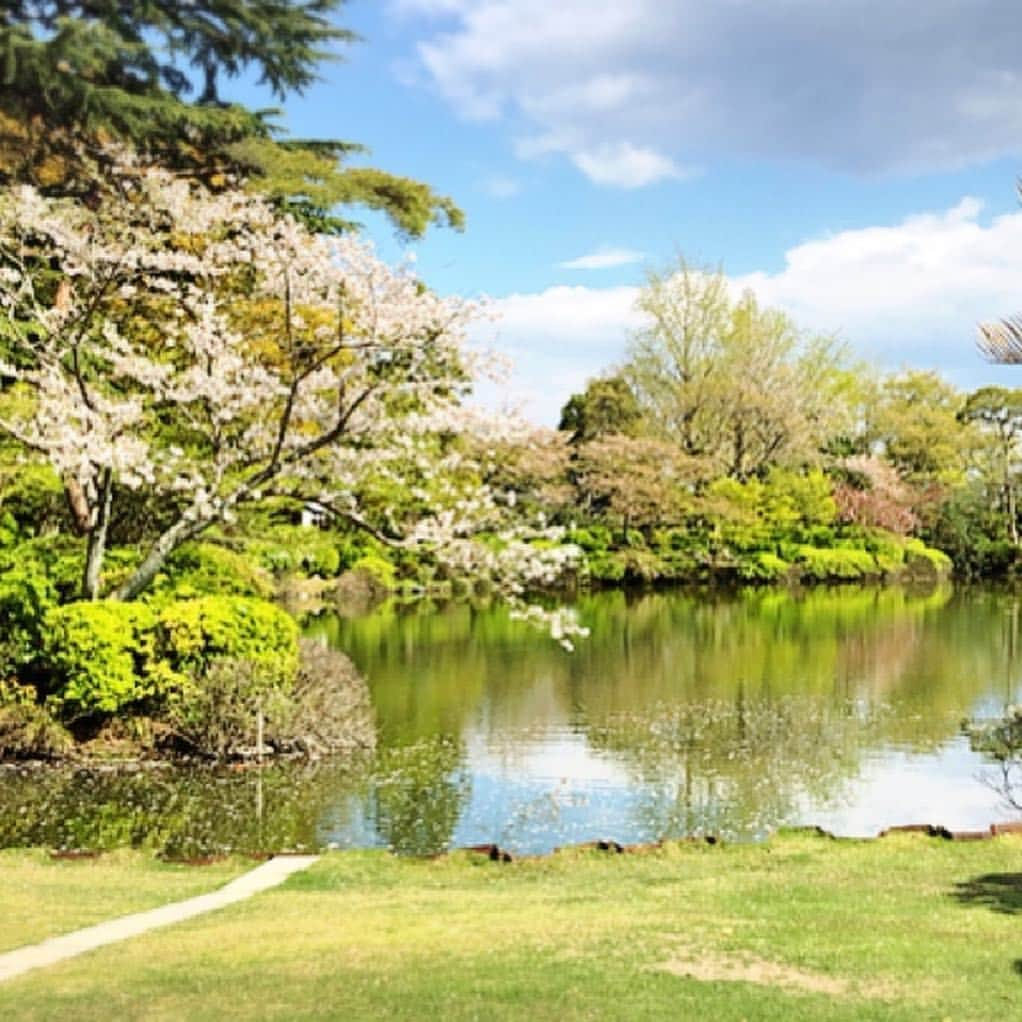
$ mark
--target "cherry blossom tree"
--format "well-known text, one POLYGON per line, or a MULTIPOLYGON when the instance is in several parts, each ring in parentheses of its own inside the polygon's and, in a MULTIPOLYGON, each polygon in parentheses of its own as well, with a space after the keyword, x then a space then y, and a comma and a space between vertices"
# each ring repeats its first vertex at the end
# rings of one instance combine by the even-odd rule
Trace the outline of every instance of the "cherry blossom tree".
MULTIPOLYGON (((112 509, 119 496, 140 491, 166 502, 169 517, 112 598, 130 600, 144 591, 173 551, 217 522, 230 521, 239 506, 275 495, 313 502, 386 542, 423 547, 456 569, 487 574, 516 600, 532 584, 548 581, 573 560, 571 548, 529 543, 532 533, 499 498, 475 483, 459 434, 505 439, 521 427, 468 412, 461 403, 477 367, 462 342, 472 306, 431 292, 408 268, 391 269, 357 238, 322 238, 239 188, 214 193, 162 171, 124 165, 112 197, 93 205, 46 197, 27 186, 0 192, 0 429, 59 473, 86 549, 83 596, 98 599, 112 509), (473 539, 481 529, 492 537, 484 546, 473 539), (407 499, 386 502, 387 492, 407 499)), ((556 626, 566 638, 572 626, 566 618, 556 626)))

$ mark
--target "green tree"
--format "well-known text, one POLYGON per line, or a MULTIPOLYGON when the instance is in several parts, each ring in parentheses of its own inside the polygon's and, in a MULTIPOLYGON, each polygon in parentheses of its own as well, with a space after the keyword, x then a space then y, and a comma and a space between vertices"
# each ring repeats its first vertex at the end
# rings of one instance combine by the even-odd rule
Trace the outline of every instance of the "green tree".
POLYGON ((958 417, 964 401, 959 391, 933 371, 911 370, 883 379, 868 414, 867 435, 872 443, 880 445, 885 456, 910 483, 921 484, 958 485, 963 481, 976 440, 976 432, 958 417))
POLYGON ((239 174, 319 230, 341 231, 352 224, 332 211, 337 204, 357 203, 385 211, 403 234, 420 236, 432 222, 462 227, 463 215, 452 202, 421 183, 373 169, 343 167, 341 160, 362 147, 338 141, 281 140, 271 121, 274 111, 254 112, 220 99, 222 80, 253 72, 277 99, 302 91, 317 79, 316 66, 337 56, 335 48, 356 38, 331 20, 345 0, 154 0, 133 4, 79 0, 12 0, 0 14, 0 60, 4 84, 0 97, 0 180, 28 182, 47 190, 93 195, 106 176, 102 143, 117 138, 162 165, 200 174, 214 183, 226 173, 239 174))
POLYGON ((656 525, 670 525, 679 522, 698 485, 705 482, 708 474, 705 463, 684 454, 676 445, 652 439, 610 435, 582 444, 578 449, 573 470, 582 506, 621 522, 623 536, 627 539, 628 529, 634 527, 647 530, 656 525))
POLYGON ((797 466, 817 460, 820 448, 835 434, 845 433, 847 376, 841 350, 830 338, 806 334, 782 311, 761 308, 751 291, 734 300, 723 272, 695 268, 682 261, 668 273, 651 273, 637 303, 647 322, 633 337, 623 374, 636 395, 649 431, 664 440, 675 442, 690 456, 712 459, 723 473, 739 479, 762 473, 772 464, 797 466))
POLYGON ((609 434, 634 436, 641 424, 641 412, 634 393, 626 379, 619 375, 609 375, 590 380, 582 393, 572 395, 562 410, 558 429, 572 434, 572 443, 585 442, 609 434))
POLYGON ((1019 536, 1017 520, 1017 479, 1019 442, 1022 437, 1022 390, 990 386, 979 389, 970 395, 960 413, 961 421, 977 423, 991 439, 995 473, 998 477, 1000 501, 1005 518, 1009 537, 1014 545, 1019 546, 1019 536))

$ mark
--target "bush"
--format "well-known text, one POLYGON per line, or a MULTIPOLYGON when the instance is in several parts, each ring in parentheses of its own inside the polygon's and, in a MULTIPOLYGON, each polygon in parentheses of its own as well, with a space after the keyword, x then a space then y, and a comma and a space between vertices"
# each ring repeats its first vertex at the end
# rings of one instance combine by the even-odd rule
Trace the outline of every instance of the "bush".
POLYGON ((7 758, 57 758, 67 753, 73 747, 73 739, 44 706, 38 705, 35 690, 30 687, 0 680, 0 760, 7 758))
POLYGON ((329 578, 336 576, 341 569, 341 556, 336 535, 313 526, 289 526, 279 525, 268 529, 265 534, 247 544, 246 552, 257 560, 263 569, 275 575, 298 573, 329 578))
POLYGON ((912 538, 905 541, 906 566, 913 571, 922 570, 940 575, 949 574, 953 567, 951 559, 941 551, 928 547, 919 539, 912 538))
POLYGON ((863 548, 873 555, 879 570, 886 575, 898 574, 904 566, 906 553, 904 542, 901 538, 888 533, 871 531, 863 535, 860 541, 863 548))
POLYGON ((208 543, 191 543, 182 547, 170 558, 164 579, 158 589, 179 598, 204 595, 231 595, 267 599, 272 598, 274 587, 269 573, 251 558, 220 546, 208 543))
POLYGON ((195 751, 219 759, 256 747, 259 712, 264 716, 264 742, 266 735, 266 722, 271 723, 290 715, 290 699, 263 663, 252 659, 219 659, 208 664, 201 675, 195 677, 180 699, 169 706, 166 717, 176 735, 195 751))
POLYGON ((592 525, 585 527, 576 528, 569 531, 565 538, 567 542, 575 544, 587 552, 600 551, 605 551, 614 545, 610 529, 601 525, 592 525))
POLYGON ((6 676, 16 674, 38 657, 42 639, 44 617, 57 603, 57 593, 48 577, 37 564, 30 562, 22 567, 8 566, 0 574, 0 668, 0 681, 6 676))
POLYGON ((77 713, 113 713, 130 703, 158 694, 175 680, 170 671, 156 657, 155 613, 143 603, 83 602, 52 608, 45 616, 41 661, 48 675, 48 686, 56 698, 77 713))
POLYGON ((760 551, 740 557, 737 566, 737 572, 741 580, 772 583, 784 581, 788 576, 791 566, 788 562, 771 552, 767 551, 760 551))
POLYGON ((175 602, 164 607, 159 614, 159 651, 176 672, 196 677, 205 675, 214 661, 224 659, 253 661, 266 678, 268 685, 287 687, 292 684, 297 666, 298 626, 286 612, 264 601, 235 596, 211 597, 175 602))
POLYGON ((47 465, 28 462, 2 462, 0 466, 0 504, 7 520, 6 527, 11 533, 24 537, 39 535, 58 528, 67 531, 69 515, 62 482, 57 474, 47 465))
POLYGON ((607 582, 617 582, 624 579, 626 571, 626 564, 624 556, 614 553, 600 551, 590 553, 586 560, 586 566, 590 578, 596 581, 607 582))
POLYGON ((285 726, 275 730, 273 740, 279 747, 294 748, 311 755, 374 749, 376 741, 374 715, 368 687, 349 657, 315 640, 304 639, 300 641, 300 663, 292 695, 292 710, 289 720, 280 722, 285 726))
POLYGON ((41 666, 46 676, 46 688, 75 714, 116 713, 130 704, 149 699, 164 701, 183 698, 186 691, 194 687, 191 679, 204 676, 215 661, 226 659, 251 661, 267 688, 285 689, 292 684, 297 666, 297 625, 285 612, 266 602, 240 597, 206 597, 200 599, 174 602, 158 610, 146 604, 105 602, 71 604, 51 609, 46 615, 41 666))
POLYGON ((802 572, 808 577, 817 581, 849 581, 876 576, 879 572, 876 560, 869 552, 859 549, 821 549, 802 545, 798 551, 798 565, 802 572))
POLYGON ((396 584, 396 570, 393 564, 378 555, 368 554, 361 557, 352 564, 349 570, 355 572, 364 572, 372 579, 375 584, 389 591, 394 589, 396 584))

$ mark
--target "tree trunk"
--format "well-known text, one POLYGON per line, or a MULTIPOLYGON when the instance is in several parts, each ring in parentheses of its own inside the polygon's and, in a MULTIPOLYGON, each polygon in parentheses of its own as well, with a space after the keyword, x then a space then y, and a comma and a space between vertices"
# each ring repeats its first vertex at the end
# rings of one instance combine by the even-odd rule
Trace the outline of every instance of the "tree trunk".
POLYGON ((1014 487, 1009 480, 1006 487, 1007 491, 1007 511, 1008 515, 1011 540, 1014 546, 1019 547, 1019 536, 1017 524, 1017 514, 1015 492, 1014 487))
POLYGON ((180 545, 202 532, 214 521, 216 517, 209 517, 197 522, 181 519, 157 539, 131 577, 112 594, 113 599, 121 601, 129 601, 134 599, 148 587, 164 565, 167 559, 180 545))
POLYGON ((1015 547, 1019 547, 1019 537, 1017 523, 1017 514, 1015 494, 1015 489, 1011 479, 1010 460, 1010 453, 1006 450, 1004 454, 1004 466, 1003 485, 1006 515, 1008 519, 1008 528, 1010 540, 1015 547))
POLYGON ((86 495, 80 483, 70 475, 64 479, 64 493, 68 508, 72 516, 73 527, 76 534, 80 536, 87 535, 90 529, 91 513, 86 495))
POLYGON ((91 601, 98 600, 100 595, 101 575, 106 549, 112 497, 112 472, 108 468, 103 474, 96 515, 96 521, 91 524, 88 534, 87 552, 83 578, 82 589, 84 599, 91 601))

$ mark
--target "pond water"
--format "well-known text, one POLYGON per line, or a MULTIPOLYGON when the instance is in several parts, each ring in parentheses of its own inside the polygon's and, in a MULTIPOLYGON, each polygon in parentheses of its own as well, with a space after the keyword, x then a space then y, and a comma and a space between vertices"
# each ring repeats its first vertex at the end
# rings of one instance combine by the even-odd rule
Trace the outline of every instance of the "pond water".
POLYGON ((74 848, 136 843, 185 857, 231 848, 253 851, 336 846, 386 846, 417 855, 487 841, 526 854, 595 838, 631 842, 703 834, 755 840, 782 824, 818 824, 838 834, 872 835, 888 825, 923 822, 974 830, 1006 817, 1002 799, 980 779, 986 767, 961 735, 962 718, 995 715, 1020 698, 1022 598, 1010 592, 948 586, 926 591, 886 588, 592 594, 576 604, 591 633, 571 655, 500 607, 387 605, 361 617, 321 616, 306 630, 350 654, 369 680, 377 713, 379 752, 370 762, 220 771, 149 769, 132 773, 6 770, 0 777, 0 845, 39 844, 74 848))

